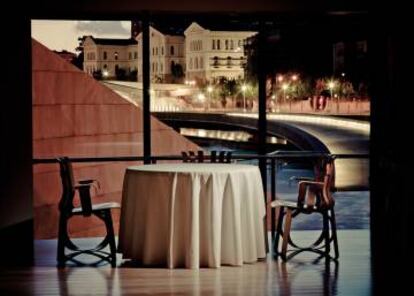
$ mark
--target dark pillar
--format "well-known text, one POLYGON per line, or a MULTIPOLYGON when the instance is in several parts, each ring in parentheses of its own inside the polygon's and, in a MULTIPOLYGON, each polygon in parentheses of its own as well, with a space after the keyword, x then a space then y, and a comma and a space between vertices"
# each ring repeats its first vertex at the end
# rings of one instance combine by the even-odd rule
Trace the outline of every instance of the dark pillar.
POLYGON ((374 295, 402 294, 411 287, 406 268, 410 268, 409 259, 413 253, 408 249, 409 227, 409 215, 412 215, 412 202, 413 198, 412 177, 413 167, 409 165, 412 155, 411 150, 413 146, 410 140, 412 136, 412 119, 413 109, 410 104, 410 85, 412 85, 411 64, 413 48, 409 40, 410 30, 406 23, 406 17, 399 14, 394 16, 391 10, 383 14, 375 14, 371 22, 370 34, 368 42, 368 46, 370 61, 370 71, 372 86, 370 90, 371 96, 371 142, 370 177, 371 199, 371 239, 372 261, 374 284, 374 295))
MULTIPOLYGON (((265 49, 265 33, 264 21, 260 21, 258 40, 258 90, 259 94, 258 101, 258 130, 259 132, 258 137, 258 154, 262 155, 266 155, 266 141, 267 131, 266 108, 266 88, 265 49)), ((266 192, 267 190, 266 159, 259 159, 259 165, 262 176, 263 186, 266 192)))
POLYGON ((30 19, 23 16, 24 12, 20 10, 16 14, 11 10, 13 22, 12 28, 10 28, 9 18, 4 18, 0 20, 1 27, 6 28, 3 33, 3 37, 9 44, 13 44, 13 51, 7 46, 0 46, 0 55, 5 58, 2 64, 2 70, 0 76, 0 92, 2 97, 0 111, 0 136, 1 142, 0 165, 1 169, 0 192, 0 265, 31 265, 33 261, 33 234, 32 165, 32 128, 31 65, 31 40, 30 19))
POLYGON ((142 34, 142 50, 143 62, 142 66, 143 86, 143 103, 142 107, 143 113, 143 149, 144 163, 149 165, 151 154, 151 133, 150 110, 150 41, 149 22, 149 18, 146 14, 143 19, 142 34))

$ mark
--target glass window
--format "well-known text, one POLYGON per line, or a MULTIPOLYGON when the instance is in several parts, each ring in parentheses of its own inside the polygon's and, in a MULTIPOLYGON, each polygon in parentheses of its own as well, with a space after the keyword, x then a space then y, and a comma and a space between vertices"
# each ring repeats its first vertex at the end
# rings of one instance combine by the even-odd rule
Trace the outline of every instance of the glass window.
POLYGON ((107 58, 107 53, 105 50, 103 53, 103 59, 106 60, 107 58))
POLYGON ((117 60, 118 60, 118 52, 115 52, 114 55, 114 59, 117 60))
POLYGON ((215 50, 216 48, 216 43, 214 39, 212 41, 212 50, 215 50))
POLYGON ((174 46, 171 46, 170 49, 170 54, 173 55, 174 55, 174 46))

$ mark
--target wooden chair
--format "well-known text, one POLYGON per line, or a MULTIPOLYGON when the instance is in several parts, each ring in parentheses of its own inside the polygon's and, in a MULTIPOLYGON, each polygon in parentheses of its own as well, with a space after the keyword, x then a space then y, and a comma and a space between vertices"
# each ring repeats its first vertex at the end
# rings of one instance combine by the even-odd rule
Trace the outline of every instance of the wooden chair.
POLYGON ((188 152, 183 151, 182 154, 183 162, 196 162, 200 163, 204 162, 205 159, 210 159, 211 164, 212 163, 231 163, 232 157, 232 152, 230 151, 214 151, 216 150, 211 151, 209 156, 204 154, 204 151, 200 150, 196 152, 192 151, 188 151, 188 152))
POLYGON ((337 259, 339 255, 334 207, 335 202, 332 193, 334 186, 334 158, 328 158, 323 160, 322 164, 323 170, 323 175, 321 175, 321 180, 304 180, 299 182, 297 202, 288 201, 277 199, 269 204, 273 209, 279 209, 279 214, 277 220, 276 234, 274 241, 274 249, 276 256, 280 256, 284 261, 303 251, 312 251, 330 257, 331 247, 331 243, 333 243, 334 251, 333 259, 337 259), (293 242, 290 236, 291 223, 293 218, 300 214, 312 214, 317 213, 322 214, 323 224, 322 233, 318 239, 311 245, 307 247, 300 247, 293 242), (288 245, 293 246, 292 254, 287 257, 288 245), (279 241, 281 236, 282 238, 282 245, 279 250, 279 241))
POLYGON ((116 251, 114 231, 111 213, 111 209, 120 208, 120 204, 115 202, 111 202, 92 204, 90 192, 91 188, 95 183, 95 180, 82 180, 76 183, 74 179, 72 165, 68 157, 58 158, 63 191, 59 205, 60 216, 59 221, 58 246, 57 255, 58 266, 62 267, 69 260, 79 264, 83 263, 73 258, 81 254, 87 254, 96 256, 101 259, 97 263, 104 261, 109 261, 112 267, 116 267, 116 251), (68 220, 74 215, 82 215, 85 217, 95 215, 105 223, 107 234, 100 244, 91 249, 81 249, 71 241, 68 231, 68 220), (81 207, 74 207, 73 202, 76 191, 79 192, 81 207), (103 251, 104 248, 109 245, 110 252, 103 251), (65 254, 66 248, 73 252, 65 254))

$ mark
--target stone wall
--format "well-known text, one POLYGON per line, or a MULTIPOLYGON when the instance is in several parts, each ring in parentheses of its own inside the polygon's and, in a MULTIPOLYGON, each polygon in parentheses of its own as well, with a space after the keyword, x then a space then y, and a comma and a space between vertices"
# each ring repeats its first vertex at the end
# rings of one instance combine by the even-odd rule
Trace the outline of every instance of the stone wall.
MULTIPOLYGON (((129 156, 140 156, 143 150, 142 111, 139 107, 124 99, 37 42, 32 40, 32 83, 33 105, 33 158, 52 158, 60 156, 79 157, 129 156)), ((58 204, 61 194, 61 187, 58 164, 33 165, 34 175, 34 210, 35 238, 53 238, 57 236, 58 222, 58 204)), ((86 163, 74 165, 75 179, 98 179, 100 186, 94 193, 94 202, 116 201, 120 202, 123 178, 126 167, 138 163, 128 162, 110 162, 106 163, 86 163)), ((151 118, 152 155, 178 154, 184 150, 194 150, 198 147, 155 118, 151 118)), ((72 236, 103 236, 104 230, 102 222, 95 218, 74 217, 69 226, 72 236)), ((119 210, 114 210, 115 232, 118 231, 119 210)))

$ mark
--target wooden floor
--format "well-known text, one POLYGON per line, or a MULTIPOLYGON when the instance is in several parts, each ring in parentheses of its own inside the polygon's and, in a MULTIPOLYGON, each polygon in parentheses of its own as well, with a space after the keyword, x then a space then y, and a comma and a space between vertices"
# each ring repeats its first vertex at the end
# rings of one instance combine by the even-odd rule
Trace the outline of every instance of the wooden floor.
MULTIPOLYGON (((369 230, 342 230, 338 232, 341 256, 337 264, 332 261, 326 263, 325 259, 317 260, 317 255, 312 253, 304 253, 297 256, 287 263, 278 262, 269 256, 266 260, 253 264, 247 264, 241 267, 224 266, 219 269, 202 269, 198 270, 155 268, 147 268, 127 267, 124 263, 113 269, 108 264, 97 268, 85 267, 67 267, 60 270, 55 267, 56 240, 36 241, 36 266, 32 268, 0 268, 0 295, 140 295, 223 295, 371 295, 371 280, 369 234, 369 230)), ((314 231, 297 231, 292 234, 295 240, 303 242, 316 235, 314 231)), ((82 243, 92 243, 90 238, 82 243)))

